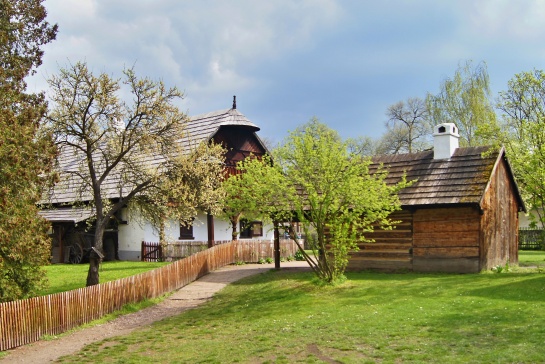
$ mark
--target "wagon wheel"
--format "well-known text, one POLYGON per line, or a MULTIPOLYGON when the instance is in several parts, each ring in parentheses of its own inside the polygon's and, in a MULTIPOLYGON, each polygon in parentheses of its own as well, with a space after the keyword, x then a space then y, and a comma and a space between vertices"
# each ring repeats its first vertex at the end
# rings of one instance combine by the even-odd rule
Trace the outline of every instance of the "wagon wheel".
POLYGON ((70 250, 69 258, 69 262, 73 264, 76 264, 81 263, 83 256, 83 251, 82 246, 78 243, 73 243, 70 250))

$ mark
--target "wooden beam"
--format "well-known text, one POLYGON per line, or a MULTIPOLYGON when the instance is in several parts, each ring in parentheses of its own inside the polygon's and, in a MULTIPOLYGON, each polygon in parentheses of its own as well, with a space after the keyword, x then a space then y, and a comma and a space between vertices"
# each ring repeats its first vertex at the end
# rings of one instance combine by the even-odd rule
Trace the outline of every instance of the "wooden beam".
POLYGON ((207 223, 208 243, 208 247, 210 248, 214 246, 214 239, 215 241, 214 234, 214 219, 213 215, 209 212, 207 214, 207 223))
POLYGON ((275 221, 274 226, 274 251, 275 269, 279 270, 280 268, 280 241, 279 226, 278 228, 279 223, 275 221))

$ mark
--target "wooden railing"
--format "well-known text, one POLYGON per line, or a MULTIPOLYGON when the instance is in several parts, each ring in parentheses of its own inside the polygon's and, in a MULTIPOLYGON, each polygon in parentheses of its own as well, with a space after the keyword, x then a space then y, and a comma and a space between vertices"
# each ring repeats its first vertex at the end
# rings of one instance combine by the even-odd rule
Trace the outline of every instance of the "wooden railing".
MULTIPOLYGON (((241 239, 234 242, 235 244, 235 262, 257 263, 260 259, 273 258, 274 256, 274 244, 270 241, 262 241, 241 239)), ((294 256, 297 250, 297 245, 291 240, 280 239, 280 254, 281 258, 286 258, 290 256, 294 256)))
MULTIPOLYGON (((152 262, 159 261, 174 261, 194 254, 208 248, 208 241, 180 241, 167 243, 163 245, 157 242, 143 242, 141 246, 141 253, 142 261, 148 261, 152 262)), ((272 241, 241 239, 234 242, 236 245, 235 260, 240 262, 253 263, 257 262, 261 259, 274 258, 274 245, 272 241)), ((295 254, 297 247, 293 241, 280 239, 280 247, 281 257, 286 258, 295 254)), ((213 245, 218 245, 228 243, 232 241, 215 241, 213 245)))
POLYGON ((541 229, 523 228, 519 228, 519 250, 538 250, 542 249, 543 245, 543 241, 545 236, 545 231, 541 229))
MULTIPOLYGON (((256 262, 261 258, 273 257, 272 242, 240 240, 233 242, 220 242, 215 246, 160 268, 133 276, 93 286, 55 294, 23 300, 0 303, 0 351, 35 342, 45 335, 56 335, 75 327, 99 318, 120 308, 124 305, 156 297, 184 286, 216 269, 237 262, 256 262)), ((281 256, 285 257, 295 254, 296 246, 293 241, 280 241, 281 256)))

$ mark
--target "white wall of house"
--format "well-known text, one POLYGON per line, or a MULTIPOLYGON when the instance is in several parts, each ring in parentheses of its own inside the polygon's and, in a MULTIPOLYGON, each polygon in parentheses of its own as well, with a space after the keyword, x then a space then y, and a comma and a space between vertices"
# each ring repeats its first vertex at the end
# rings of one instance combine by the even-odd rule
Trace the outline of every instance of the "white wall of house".
MULTIPOLYGON (((527 213, 521 212, 519 214, 519 227, 522 228, 529 228, 531 223, 531 219, 530 214, 534 214, 537 219, 537 211, 532 210, 527 213)), ((538 223, 537 228, 539 229, 541 225, 541 224, 538 223)))
MULTIPOLYGON (((151 242, 159 242, 159 232, 148 222, 140 222, 136 216, 126 216, 127 224, 119 225, 118 238, 119 259, 124 260, 140 260, 141 256, 141 245, 142 241, 151 242)), ((189 241, 208 241, 207 221, 207 217, 205 213, 199 213, 193 224, 193 233, 194 239, 189 241)), ((232 229, 229 222, 214 216, 214 240, 219 241, 231 240, 231 235, 232 229)), ((165 227, 166 239, 170 241, 184 241, 179 239, 180 231, 179 222, 175 221, 170 221, 165 227)), ((274 237, 272 226, 263 226, 263 236, 254 238, 253 239, 272 241, 274 237)))

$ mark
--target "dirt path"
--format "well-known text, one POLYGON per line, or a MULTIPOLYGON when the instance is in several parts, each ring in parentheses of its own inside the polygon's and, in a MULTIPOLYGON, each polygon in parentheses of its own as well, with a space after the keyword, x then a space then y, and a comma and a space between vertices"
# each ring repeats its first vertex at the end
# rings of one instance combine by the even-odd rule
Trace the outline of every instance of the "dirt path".
MULTIPOLYGON (((0 360, 1 363, 50 363, 62 356, 72 354, 81 350, 84 346, 103 339, 127 334, 137 329, 149 326, 156 321, 179 314, 184 311, 194 308, 212 298, 213 295, 228 284, 248 276, 264 272, 272 269, 270 264, 264 265, 251 264, 238 266, 228 266, 217 270, 182 288, 160 303, 137 312, 119 317, 107 323, 79 330, 52 340, 38 342, 10 350, 7 356, 0 360)), ((307 262, 283 262, 282 269, 290 270, 305 270, 309 269, 307 262)))

